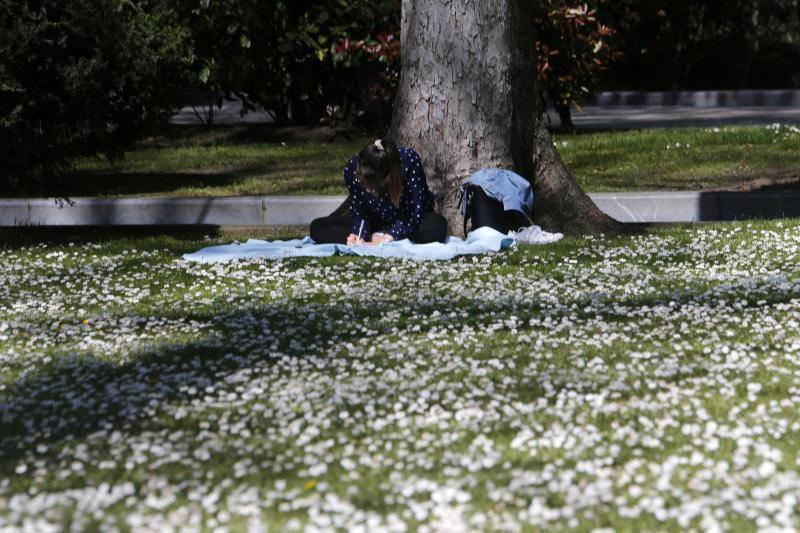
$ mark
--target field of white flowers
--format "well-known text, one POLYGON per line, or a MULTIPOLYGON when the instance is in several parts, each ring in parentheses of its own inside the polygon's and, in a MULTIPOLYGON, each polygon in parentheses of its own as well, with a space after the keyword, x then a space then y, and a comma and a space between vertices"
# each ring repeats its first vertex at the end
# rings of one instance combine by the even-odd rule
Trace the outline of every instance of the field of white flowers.
POLYGON ((625 237, 576 239, 479 257, 427 263, 359 258, 301 259, 205 265, 179 260, 181 254, 215 242, 168 237, 11 244, 0 248, 0 530, 253 530, 489 530, 795 529, 800 521, 800 221, 779 221, 674 227, 625 237))

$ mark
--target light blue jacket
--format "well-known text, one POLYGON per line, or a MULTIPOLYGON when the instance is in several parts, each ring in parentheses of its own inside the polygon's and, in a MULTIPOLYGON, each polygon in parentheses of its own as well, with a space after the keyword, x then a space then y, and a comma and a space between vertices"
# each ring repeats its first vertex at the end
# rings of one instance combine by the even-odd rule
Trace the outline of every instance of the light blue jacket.
POLYGON ((511 210, 520 211, 531 219, 533 215, 534 195, 530 183, 523 177, 509 170, 493 168, 480 170, 464 181, 461 187, 461 198, 460 205, 462 216, 466 217, 467 201, 466 189, 468 185, 480 186, 488 196, 501 202, 506 211, 511 210))

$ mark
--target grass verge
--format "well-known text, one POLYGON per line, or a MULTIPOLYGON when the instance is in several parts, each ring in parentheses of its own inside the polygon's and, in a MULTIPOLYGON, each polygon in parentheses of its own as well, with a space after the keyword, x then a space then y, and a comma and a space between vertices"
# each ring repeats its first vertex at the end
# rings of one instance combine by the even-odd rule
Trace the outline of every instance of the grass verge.
POLYGON ((662 227, 632 236, 570 239, 548 246, 519 248, 498 254, 429 263, 344 257, 201 265, 180 260, 180 254, 230 240, 233 234, 171 231, 150 235, 94 230, 47 240, 18 228, 0 250, 0 522, 8 527, 84 529, 276 528, 361 529, 596 529, 640 530, 792 528, 797 521, 800 373, 800 220, 662 227))
MULTIPOLYGON (((170 138, 154 147, 151 142, 129 153, 122 161, 112 164, 100 160, 84 159, 77 162, 77 172, 66 179, 63 193, 69 196, 96 195, 106 196, 131 195, 205 196, 343 194, 342 167, 366 143, 366 139, 308 143, 250 142, 245 138, 231 138, 221 135, 198 138, 170 138)), ((594 133, 578 135, 555 135, 554 141, 567 164, 586 191, 746 189, 765 187, 793 187, 797 185, 800 153, 797 149, 800 130, 787 126, 669 129, 594 133)))

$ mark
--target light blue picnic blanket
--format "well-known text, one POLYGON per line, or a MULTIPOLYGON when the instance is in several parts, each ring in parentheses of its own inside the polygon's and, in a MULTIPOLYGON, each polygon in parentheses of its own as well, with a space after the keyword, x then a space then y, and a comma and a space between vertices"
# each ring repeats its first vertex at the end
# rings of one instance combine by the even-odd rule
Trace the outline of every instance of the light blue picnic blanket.
POLYGON ((460 255, 496 252, 510 247, 515 244, 515 238, 501 233, 489 227, 482 227, 471 232, 466 240, 450 236, 446 243, 415 244, 407 239, 386 243, 376 246, 349 246, 338 244, 316 244, 309 236, 302 239, 268 241, 253 239, 240 243, 207 247, 196 252, 182 255, 185 260, 207 263, 231 261, 236 259, 259 258, 278 259, 292 257, 326 257, 336 255, 349 255, 404 258, 418 260, 448 260, 460 255))

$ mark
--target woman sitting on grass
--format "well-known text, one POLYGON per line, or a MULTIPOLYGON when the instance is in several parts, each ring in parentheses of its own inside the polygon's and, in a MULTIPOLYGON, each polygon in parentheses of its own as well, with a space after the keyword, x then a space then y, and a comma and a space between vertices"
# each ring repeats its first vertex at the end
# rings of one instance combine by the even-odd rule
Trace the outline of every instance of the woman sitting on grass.
POLYGON ((446 219, 434 212, 434 196, 428 187, 419 155, 412 148, 398 147, 392 140, 382 139, 367 146, 346 165, 344 172, 344 179, 349 192, 349 215, 331 216, 316 219, 311 223, 310 232, 311 238, 318 243, 339 243, 351 246, 364 244, 373 245, 407 238, 416 243, 445 242, 448 230, 446 219))

